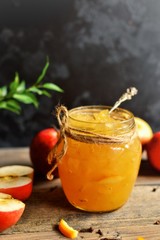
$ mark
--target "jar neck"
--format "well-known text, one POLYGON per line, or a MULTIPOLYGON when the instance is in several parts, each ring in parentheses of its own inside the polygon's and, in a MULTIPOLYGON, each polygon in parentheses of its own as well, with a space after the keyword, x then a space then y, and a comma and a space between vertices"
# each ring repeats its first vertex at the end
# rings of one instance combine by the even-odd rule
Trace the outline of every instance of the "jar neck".
POLYGON ((107 106, 84 106, 86 107, 81 107, 75 108, 69 111, 68 124, 69 129, 71 129, 77 133, 85 135, 86 134, 93 135, 97 134, 105 136, 115 137, 124 136, 135 130, 135 123, 133 114, 127 110, 120 108, 115 109, 110 115, 108 119, 103 117, 103 119, 98 119, 100 118, 95 119, 95 116, 97 116, 97 114, 106 113, 106 111, 111 109, 111 107, 107 106))

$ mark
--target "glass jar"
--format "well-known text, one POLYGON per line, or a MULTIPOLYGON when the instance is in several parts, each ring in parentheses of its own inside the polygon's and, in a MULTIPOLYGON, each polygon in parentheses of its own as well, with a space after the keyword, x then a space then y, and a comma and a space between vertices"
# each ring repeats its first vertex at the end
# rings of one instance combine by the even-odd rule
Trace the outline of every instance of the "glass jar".
POLYGON ((98 212, 111 211, 119 208, 127 201, 130 195, 137 177, 141 159, 141 144, 137 135, 135 123, 133 114, 125 109, 119 108, 115 109, 111 114, 106 115, 104 114, 112 108, 107 106, 86 106, 73 109, 68 112, 66 136, 67 144, 67 150, 65 154, 58 164, 59 174, 64 192, 69 202, 75 207, 82 210, 93 212, 98 212))

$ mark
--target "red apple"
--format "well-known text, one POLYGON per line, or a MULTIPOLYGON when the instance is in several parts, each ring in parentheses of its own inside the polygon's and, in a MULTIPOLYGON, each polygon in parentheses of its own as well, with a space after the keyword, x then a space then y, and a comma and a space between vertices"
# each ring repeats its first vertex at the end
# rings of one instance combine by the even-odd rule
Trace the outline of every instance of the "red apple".
POLYGON ((151 127, 148 122, 147 123, 144 119, 137 117, 135 117, 135 121, 137 128, 138 135, 142 144, 143 147, 150 141, 153 135, 153 132, 151 127))
POLYGON ((155 169, 158 171, 160 171, 160 132, 155 132, 153 136, 149 143, 148 142, 146 146, 147 156, 150 163, 153 167, 155 169))
POLYGON ((12 198, 12 196, 8 194, 0 193, 0 232, 1 232, 5 230, 13 225, 14 225, 18 222, 21 217, 23 213, 25 208, 25 204, 22 202, 16 199, 12 198))
POLYGON ((12 195, 12 197, 20 200, 23 201, 29 198, 32 192, 33 184, 33 168, 26 166, 14 165, 12 166, 5 166, 0 168, 0 192, 2 193, 6 193, 12 195))
MULTIPOLYGON (((46 176, 47 172, 51 169, 51 167, 48 163, 48 160, 47 160, 49 152, 51 151, 57 142, 58 140, 58 132, 56 129, 52 128, 49 128, 42 130, 35 135, 32 140, 30 147, 30 156, 35 172, 44 176, 46 176)), ((54 176, 58 176, 58 174, 57 170, 53 172, 54 176)))

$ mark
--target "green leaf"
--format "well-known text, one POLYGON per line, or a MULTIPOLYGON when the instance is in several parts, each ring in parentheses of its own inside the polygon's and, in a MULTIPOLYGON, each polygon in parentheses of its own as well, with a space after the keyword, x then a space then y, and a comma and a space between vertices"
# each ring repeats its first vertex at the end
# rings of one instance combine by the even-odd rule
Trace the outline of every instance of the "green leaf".
POLYGON ((56 91, 59 92, 63 92, 63 91, 60 87, 55 84, 51 83, 44 83, 42 86, 43 88, 56 91))
POLYGON ((42 70, 42 71, 37 80, 35 84, 37 85, 38 84, 43 80, 46 74, 47 70, 49 66, 49 61, 47 57, 47 61, 43 69, 42 70))
POLYGON ((7 94, 7 86, 4 86, 0 88, 0 97, 5 97, 7 94))
POLYGON ((19 75, 16 71, 15 76, 15 77, 13 81, 13 82, 10 83, 9 87, 11 91, 15 91, 17 88, 19 84, 19 75))
POLYGON ((42 95, 43 93, 43 91, 39 89, 35 86, 33 86, 28 89, 26 90, 29 92, 37 93, 38 95, 42 95))
POLYGON ((10 83, 9 88, 9 92, 7 96, 7 98, 11 98, 14 93, 16 92, 19 85, 19 77, 18 73, 15 73, 15 77, 14 80, 10 83))
POLYGON ((17 93, 18 91, 19 93, 24 91, 26 87, 26 85, 25 81, 23 81, 18 85, 17 89, 17 93))
POLYGON ((0 108, 5 108, 7 104, 6 103, 5 101, 1 102, 0 103, 0 108))
POLYGON ((20 112, 21 108, 20 104, 16 101, 12 99, 7 101, 7 106, 11 107, 15 109, 20 112))
POLYGON ((8 104, 7 100, 6 102, 0 102, 0 109, 5 109, 13 112, 19 114, 21 109, 19 109, 11 104, 12 105, 8 104))
POLYGON ((34 94, 27 92, 26 92, 22 94, 20 93, 15 93, 13 96, 13 98, 25 104, 32 104, 36 107, 38 107, 38 101, 34 94))
POLYGON ((48 97, 51 97, 51 95, 48 91, 41 89, 38 88, 34 86, 30 88, 26 91, 32 92, 35 93, 37 93, 39 95, 44 95, 48 97))
POLYGON ((42 90, 43 94, 44 95, 48 97, 51 97, 51 95, 48 91, 44 90, 42 90))

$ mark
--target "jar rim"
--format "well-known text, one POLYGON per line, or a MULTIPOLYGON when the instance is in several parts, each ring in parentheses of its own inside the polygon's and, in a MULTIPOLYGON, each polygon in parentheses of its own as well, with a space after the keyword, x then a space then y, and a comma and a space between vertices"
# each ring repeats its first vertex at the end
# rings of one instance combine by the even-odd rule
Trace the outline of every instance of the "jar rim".
MULTIPOLYGON (((112 106, 104 105, 85 105, 87 106, 82 106, 73 108, 69 110, 69 118, 74 121, 85 123, 89 123, 93 124, 93 121, 91 121, 79 119, 74 116, 72 116, 73 111, 74 113, 80 111, 84 113, 86 113, 92 111, 92 112, 95 111, 95 113, 101 110, 109 110, 113 107, 112 106)), ((126 124, 134 119, 134 116, 132 112, 126 109, 117 107, 119 108, 117 108, 115 109, 112 114, 114 113, 116 115, 118 112, 123 114, 129 118, 124 118, 120 120, 122 122, 120 123, 126 124)), ((94 123, 98 124, 102 124, 106 123, 106 121, 102 122, 94 121, 94 123)), ((114 126, 114 123, 113 124, 114 126)))

